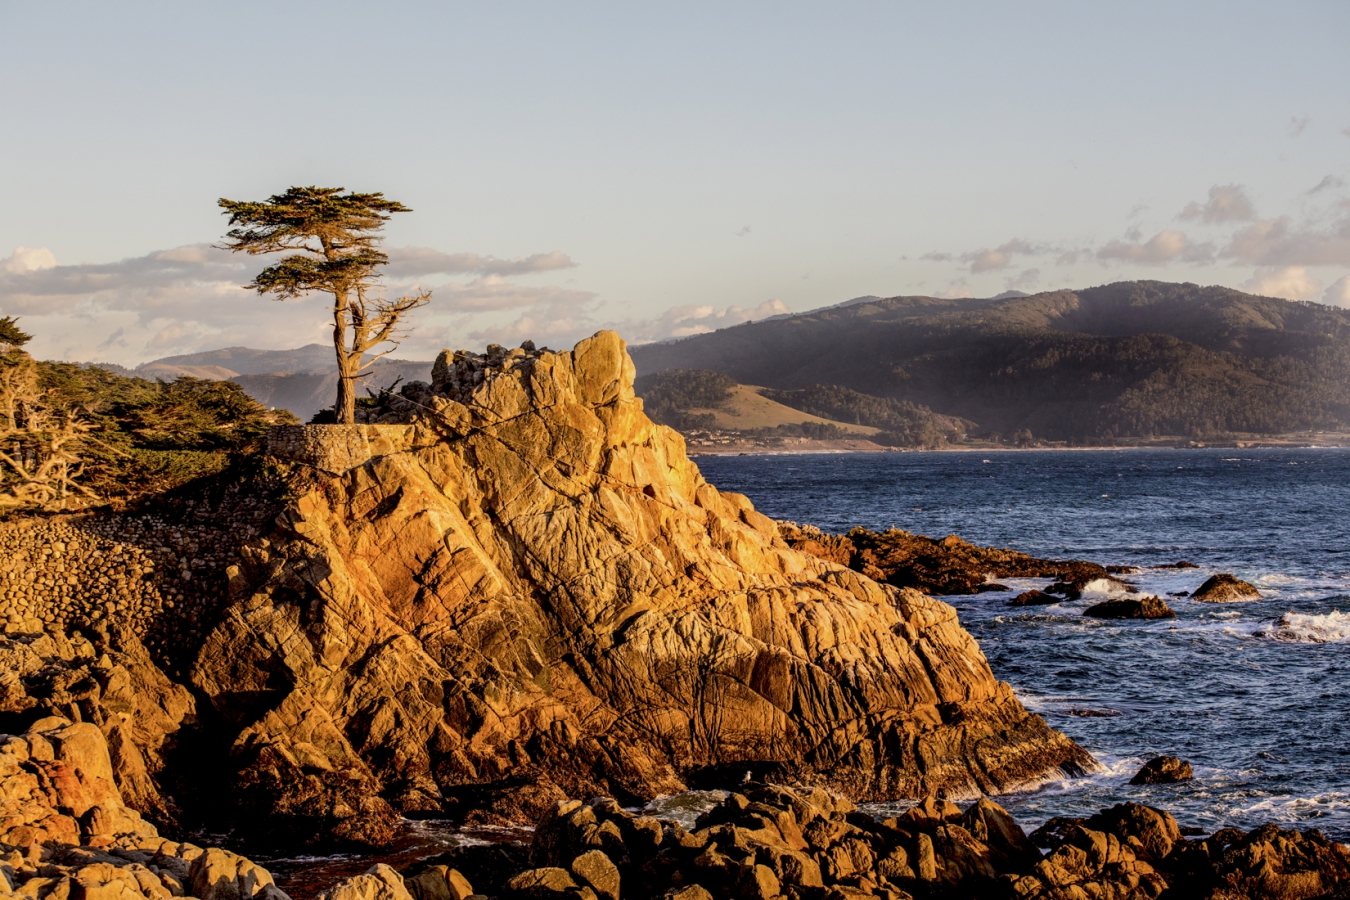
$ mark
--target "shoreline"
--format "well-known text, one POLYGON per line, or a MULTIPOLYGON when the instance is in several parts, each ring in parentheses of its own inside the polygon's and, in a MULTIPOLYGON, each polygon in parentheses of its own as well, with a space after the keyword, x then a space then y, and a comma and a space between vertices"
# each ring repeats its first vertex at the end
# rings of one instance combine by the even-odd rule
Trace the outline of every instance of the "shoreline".
POLYGON ((1350 450, 1350 435, 1345 440, 1333 442, 1254 441, 1206 443, 1198 442, 1192 446, 1173 443, 1075 446, 1053 445, 1029 447, 1013 447, 997 445, 952 445, 936 448, 911 448, 885 447, 865 441, 814 441, 802 439, 789 446, 767 446, 746 442, 707 447, 703 446, 688 446, 687 455, 692 458, 704 456, 754 456, 833 455, 892 453, 1013 453, 1036 452, 1091 452, 1140 450, 1173 451, 1220 450, 1230 451, 1339 449, 1350 450))

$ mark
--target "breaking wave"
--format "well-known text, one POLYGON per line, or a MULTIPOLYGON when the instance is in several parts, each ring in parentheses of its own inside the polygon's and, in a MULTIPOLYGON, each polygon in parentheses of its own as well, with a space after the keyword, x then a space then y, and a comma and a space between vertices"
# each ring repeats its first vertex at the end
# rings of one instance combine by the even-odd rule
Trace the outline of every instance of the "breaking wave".
POLYGON ((1277 640, 1302 643, 1330 643, 1350 640, 1350 614, 1334 611, 1319 615, 1315 614, 1285 613, 1270 630, 1257 633, 1262 636, 1277 640))

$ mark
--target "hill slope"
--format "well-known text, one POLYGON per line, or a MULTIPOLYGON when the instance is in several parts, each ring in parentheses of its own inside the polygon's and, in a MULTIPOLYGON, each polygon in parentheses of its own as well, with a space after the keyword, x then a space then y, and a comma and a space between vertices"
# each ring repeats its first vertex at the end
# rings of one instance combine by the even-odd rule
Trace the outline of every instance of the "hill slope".
POLYGON ((1081 290, 984 300, 906 297, 872 300, 771 321, 743 325, 674 342, 635 348, 632 357, 643 375, 675 368, 703 368, 725 373, 738 381, 786 391, 836 384, 869 395, 907 401, 975 421, 986 431, 1006 433, 1023 428, 1054 439, 1092 439, 1162 435, 1210 436, 1228 432, 1273 434, 1350 425, 1350 310, 1249 295, 1226 288, 1156 282, 1126 282, 1081 290))

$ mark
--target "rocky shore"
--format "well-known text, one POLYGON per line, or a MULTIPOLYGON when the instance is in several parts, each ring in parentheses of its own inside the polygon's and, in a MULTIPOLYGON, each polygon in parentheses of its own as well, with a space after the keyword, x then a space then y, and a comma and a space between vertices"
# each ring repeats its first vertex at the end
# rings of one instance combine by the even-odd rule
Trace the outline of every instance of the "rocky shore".
POLYGON ((7 523, 0 531, 0 888, 33 900, 186 896, 227 900, 282 894, 268 874, 242 856, 160 837, 229 832, 231 848, 249 853, 376 853, 390 844, 406 816, 484 825, 539 823, 530 853, 472 850, 418 871, 382 867, 327 889, 328 900, 462 900, 473 892, 512 898, 731 897, 960 896, 1151 896, 1183 882, 1220 890, 1262 858, 1300 884, 1341 889, 1345 851, 1313 834, 1217 835, 1196 852, 1148 842, 1112 818, 1056 825, 1046 859, 989 797, 1098 769, 1092 756, 1021 705, 946 604, 927 594, 977 592, 989 577, 1052 576, 1062 596, 1118 574, 1091 563, 1053 561, 901 532, 832 535, 768 520, 748 500, 704 482, 677 433, 649 421, 632 392, 633 367, 618 336, 604 331, 565 353, 525 348, 441 355, 431 384, 415 383, 364 412, 363 425, 276 428, 270 478, 138 510, 7 523), (731 792, 694 830, 627 811, 690 788, 731 792), (855 808, 856 802, 928 798, 914 815, 878 823, 855 808))
MULTIPOLYGON (((699 818, 692 829, 626 809, 610 797, 557 800, 539 819, 529 846, 462 846, 440 858, 423 860, 399 870, 379 863, 316 894, 320 900, 464 900, 486 896, 512 900, 836 900, 991 897, 1038 898, 1336 898, 1350 896, 1350 849, 1320 835, 1265 826, 1244 834, 1234 829, 1188 840, 1168 813, 1138 804, 1121 804, 1084 820, 1055 819, 1029 836, 998 804, 984 798, 963 808, 930 796, 899 817, 877 820, 841 796, 819 789, 746 782, 699 818)), ((0 742, 0 896, 38 900, 161 900, 191 896, 205 900, 290 900, 265 869, 231 851, 168 840, 123 801, 103 733, 93 724, 51 716, 0 742)))

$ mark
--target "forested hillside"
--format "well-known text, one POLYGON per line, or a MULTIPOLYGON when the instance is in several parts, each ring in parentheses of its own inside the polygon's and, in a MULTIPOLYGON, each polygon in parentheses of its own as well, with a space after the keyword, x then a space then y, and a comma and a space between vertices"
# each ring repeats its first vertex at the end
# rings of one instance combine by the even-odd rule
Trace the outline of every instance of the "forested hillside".
MULTIPOLYGON (((1269 434, 1350 428, 1350 311, 1322 305, 1253 296, 1225 288, 1155 282, 1128 282, 1087 289, 994 300, 900 297, 863 302, 732 328, 671 343, 636 347, 632 354, 641 374, 676 368, 703 368, 780 391, 816 391, 829 386, 924 407, 977 423, 980 433, 1008 435, 1026 429, 1041 438, 1082 441, 1160 436, 1217 437, 1233 433, 1269 434)), ((803 393, 803 409, 827 409, 803 393)))

